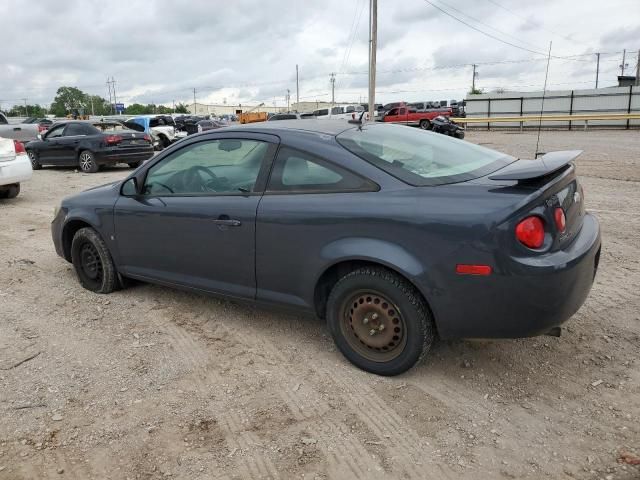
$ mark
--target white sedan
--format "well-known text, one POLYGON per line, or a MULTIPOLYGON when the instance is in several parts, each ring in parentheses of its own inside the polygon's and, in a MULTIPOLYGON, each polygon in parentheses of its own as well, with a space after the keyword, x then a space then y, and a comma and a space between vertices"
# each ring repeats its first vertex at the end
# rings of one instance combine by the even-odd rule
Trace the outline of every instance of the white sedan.
POLYGON ((0 138, 0 198, 14 198, 20 193, 20 183, 31 179, 32 173, 32 166, 23 144, 13 139, 0 138))

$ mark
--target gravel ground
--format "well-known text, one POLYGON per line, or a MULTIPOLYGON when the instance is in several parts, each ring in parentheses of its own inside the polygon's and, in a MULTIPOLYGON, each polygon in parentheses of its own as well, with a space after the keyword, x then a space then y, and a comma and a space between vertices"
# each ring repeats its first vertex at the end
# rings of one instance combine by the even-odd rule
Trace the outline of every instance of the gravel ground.
MULTIPOLYGON (((53 207, 66 195, 126 176, 128 168, 113 168, 88 176, 69 169, 38 170, 17 199, 0 204, 0 479, 72 478, 77 479, 211 479, 332 479, 477 479, 482 478, 625 479, 640 478, 640 471, 625 452, 640 455, 640 191, 640 132, 636 131, 542 132, 542 150, 582 148, 585 152, 578 162, 588 206, 601 219, 603 247, 599 273, 588 301, 567 324, 562 336, 503 341, 439 342, 425 362, 398 378, 381 378, 354 369, 335 349, 322 321, 143 284, 102 297, 81 289, 70 266, 54 253, 49 231, 53 207)), ((532 157, 536 133, 469 132, 469 140, 524 157, 532 157)))

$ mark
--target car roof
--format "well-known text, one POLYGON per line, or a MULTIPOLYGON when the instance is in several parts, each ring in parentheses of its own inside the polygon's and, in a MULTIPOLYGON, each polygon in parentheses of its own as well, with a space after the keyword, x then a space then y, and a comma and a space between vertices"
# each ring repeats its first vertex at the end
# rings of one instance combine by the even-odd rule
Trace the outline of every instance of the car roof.
POLYGON ((335 136, 347 130, 355 128, 357 125, 350 124, 344 120, 326 120, 304 119, 296 119, 294 120, 280 120, 276 122, 259 122, 230 127, 225 131, 236 130, 258 130, 271 131, 275 133, 278 131, 300 131, 325 134, 335 136))

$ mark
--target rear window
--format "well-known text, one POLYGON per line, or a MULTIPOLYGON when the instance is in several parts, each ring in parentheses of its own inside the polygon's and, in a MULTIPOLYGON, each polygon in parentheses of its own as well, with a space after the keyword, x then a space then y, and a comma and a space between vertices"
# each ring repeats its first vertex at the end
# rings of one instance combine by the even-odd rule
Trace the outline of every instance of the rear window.
POLYGON ((348 150, 406 183, 417 186, 435 185, 465 181, 480 177, 493 172, 516 160, 511 156, 461 140, 451 138, 444 135, 400 125, 365 125, 361 129, 355 128, 346 131, 337 136, 337 141, 348 150))

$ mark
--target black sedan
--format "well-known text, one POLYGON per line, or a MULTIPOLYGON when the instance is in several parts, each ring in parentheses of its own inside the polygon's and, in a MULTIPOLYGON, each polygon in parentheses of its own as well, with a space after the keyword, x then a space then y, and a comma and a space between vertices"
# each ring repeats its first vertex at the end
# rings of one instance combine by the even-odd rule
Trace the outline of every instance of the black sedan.
POLYGON ((151 137, 143 132, 135 131, 118 122, 65 121, 57 123, 51 126, 42 139, 30 142, 25 146, 34 171, 46 165, 69 166, 77 166, 82 172, 93 173, 97 172, 102 165, 113 165, 119 163, 125 163, 134 168, 140 166, 142 162, 152 157, 154 153, 151 137))
POLYGON ((166 150, 125 179, 64 199, 51 226, 56 253, 73 263, 81 285, 96 293, 110 293, 128 278, 251 301, 292 306, 327 319, 329 330, 342 353, 358 367, 384 376, 403 373, 427 353, 435 338, 518 337, 552 333, 578 310, 588 295, 598 266, 601 242, 598 221, 585 210, 582 190, 572 161, 580 152, 553 152, 535 160, 520 160, 477 145, 405 126, 310 120, 293 120, 236 126, 191 136, 166 150))
POLYGON ((196 133, 200 133, 205 131, 212 130, 224 127, 225 125, 221 123, 214 120, 201 120, 195 123, 185 123, 184 128, 187 132, 189 136, 196 133))
POLYGON ((431 124, 431 130, 435 132, 455 137, 463 140, 465 133, 465 129, 449 118, 449 117, 440 115, 432 119, 431 124))

